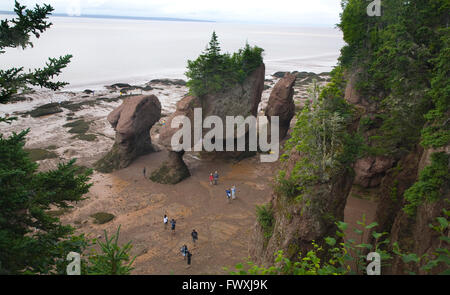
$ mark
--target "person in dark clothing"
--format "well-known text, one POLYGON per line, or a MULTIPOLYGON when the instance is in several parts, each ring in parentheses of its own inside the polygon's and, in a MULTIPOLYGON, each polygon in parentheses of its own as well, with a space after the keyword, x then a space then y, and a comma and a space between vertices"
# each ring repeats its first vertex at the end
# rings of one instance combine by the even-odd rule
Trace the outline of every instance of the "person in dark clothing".
POLYGON ((171 227, 172 233, 175 233, 175 230, 176 222, 173 218, 171 221, 171 227))
POLYGON ((144 167, 143 172, 144 178, 146 178, 146 167, 144 167))
POLYGON ((191 259, 192 255, 188 250, 186 256, 187 254, 187 263, 189 267, 191 264, 191 259))
POLYGON ((231 201, 231 190, 226 190, 226 193, 229 204, 231 201))
POLYGON ((192 233, 191 234, 193 241, 193 242, 195 246, 197 239, 198 241, 198 234, 195 229, 194 229, 192 233))
POLYGON ((217 185, 218 183, 219 175, 217 171, 216 170, 213 176, 214 181, 214 185, 217 185))

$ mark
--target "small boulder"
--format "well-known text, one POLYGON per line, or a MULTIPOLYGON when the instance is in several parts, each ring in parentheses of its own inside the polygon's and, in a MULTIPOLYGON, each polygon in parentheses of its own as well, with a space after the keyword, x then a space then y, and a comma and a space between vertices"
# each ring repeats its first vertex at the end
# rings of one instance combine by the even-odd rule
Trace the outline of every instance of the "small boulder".
POLYGON ((151 174, 150 179, 155 182, 162 184, 170 184, 174 185, 182 181, 190 176, 189 170, 183 160, 184 151, 178 152, 170 151, 169 153, 168 160, 165 161, 159 169, 155 171, 151 174))

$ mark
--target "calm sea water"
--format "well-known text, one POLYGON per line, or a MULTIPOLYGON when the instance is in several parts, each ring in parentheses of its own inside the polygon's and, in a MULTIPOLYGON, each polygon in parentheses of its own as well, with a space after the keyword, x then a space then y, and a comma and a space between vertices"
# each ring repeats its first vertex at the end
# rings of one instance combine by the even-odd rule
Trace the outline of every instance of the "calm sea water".
MULTIPOLYGON (((223 51, 234 52, 248 41, 252 45, 257 45, 265 49, 266 76, 278 71, 312 71, 317 73, 331 70, 337 61, 340 48, 344 45, 341 32, 334 28, 314 28, 243 24, 157 21, 52 17, 53 27, 38 40, 34 40, 34 48, 25 49, 8 49, 6 54, 0 55, 0 68, 4 69, 14 66, 22 66, 26 68, 42 67, 48 57, 56 57, 69 53, 75 56, 69 66, 58 79, 69 82, 68 90, 74 90, 90 88, 97 89, 116 82, 137 83, 141 84, 155 78, 185 78, 184 74, 188 59, 194 59, 205 49, 213 30, 217 32, 223 51)), ((0 19, 13 17, 9 15, 0 15, 0 19)))

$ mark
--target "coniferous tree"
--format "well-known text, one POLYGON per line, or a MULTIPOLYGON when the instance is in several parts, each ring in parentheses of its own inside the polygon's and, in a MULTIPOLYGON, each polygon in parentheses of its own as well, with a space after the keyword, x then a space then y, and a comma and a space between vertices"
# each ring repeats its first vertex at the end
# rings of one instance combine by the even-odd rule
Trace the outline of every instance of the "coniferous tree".
POLYGON ((246 43, 246 47, 231 55, 227 53, 222 54, 217 34, 213 32, 211 39, 205 51, 194 61, 188 61, 188 70, 185 75, 189 78, 188 85, 191 94, 201 97, 206 94, 215 93, 222 91, 232 86, 237 83, 241 83, 257 68, 263 63, 262 54, 264 50, 256 46, 252 47, 246 43))
MULTIPOLYGON (((30 130, 25 130, 18 134, 14 133, 6 138, 0 132, 0 274, 36 273, 45 274, 62 272, 65 258, 68 252, 73 251, 81 253, 87 243, 83 236, 77 237, 73 235, 74 229, 70 226, 61 225, 60 219, 49 214, 49 209, 58 209, 63 210, 70 207, 70 203, 82 200, 84 195, 88 192, 90 186, 88 182, 91 171, 83 172, 74 164, 74 160, 66 164, 60 164, 58 169, 46 172, 38 172, 38 165, 31 160, 29 155, 24 149, 25 137, 30 130)), ((27 9, 16 2, 14 7, 18 18, 11 20, 2 20, 0 24, 0 54, 4 53, 5 48, 25 47, 32 46, 30 39, 32 34, 38 39, 42 33, 52 25, 45 20, 53 9, 50 5, 37 6, 33 10, 27 9)), ((55 76, 69 63, 71 56, 67 55, 58 59, 50 59, 46 67, 25 73, 22 68, 14 68, 0 71, 0 103, 7 103, 12 96, 29 85, 39 86, 55 90, 60 88, 67 83, 49 81, 55 76)), ((0 124, 11 123, 15 118, 0 118, 0 124)))

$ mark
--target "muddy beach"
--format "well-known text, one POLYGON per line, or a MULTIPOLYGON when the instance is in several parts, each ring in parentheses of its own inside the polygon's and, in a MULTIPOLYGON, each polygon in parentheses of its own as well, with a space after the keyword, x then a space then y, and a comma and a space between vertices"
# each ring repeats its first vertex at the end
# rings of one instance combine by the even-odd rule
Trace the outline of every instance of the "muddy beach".
MULTIPOLYGON (((256 221, 255 206, 267 203, 271 196, 273 179, 280 163, 260 163, 259 155, 239 162, 214 159, 202 159, 192 152, 183 156, 192 176, 176 185, 165 185, 154 183, 142 174, 145 167, 148 175, 162 164, 169 154, 162 149, 158 152, 138 158, 129 167, 110 174, 93 173, 92 180, 93 185, 86 200, 74 205, 73 209, 60 215, 62 223, 73 225, 79 234, 84 233, 92 237, 103 237, 104 229, 111 235, 121 225, 120 244, 132 241, 133 246, 132 255, 136 255, 133 274, 226 274, 224 267, 232 267, 237 263, 245 261, 248 256, 250 236, 256 221), (106 213, 114 215, 112 221, 97 225, 91 216, 97 213, 106 213), (189 269, 179 250, 184 243, 192 254, 192 265, 189 269), (177 221, 175 234, 163 226, 164 213, 177 221), (225 191, 235 185, 237 189, 237 199, 229 203, 225 191), (220 173, 219 185, 215 186, 210 185, 208 177, 214 170, 220 173), (194 228, 199 234, 198 244, 194 246, 190 234, 194 228)), ((7 105, 1 112, 20 118, 15 124, 2 126, 2 131, 6 134, 30 128, 26 148, 30 150, 42 150, 52 153, 52 157, 37 159, 41 170, 54 169, 59 162, 77 158, 77 165, 91 168, 114 144, 114 130, 106 120, 106 116, 128 96, 144 94, 154 94, 161 100, 163 118, 151 131, 152 142, 158 147, 159 128, 164 124, 164 117, 173 112, 176 104, 187 92, 187 88, 181 85, 158 82, 125 91, 116 87, 93 92, 38 92, 27 95, 26 100, 7 105), (43 116, 33 117, 27 112, 49 103, 59 103, 60 111, 43 116)), ((346 211, 346 221, 354 225, 364 213, 374 212, 375 202, 350 197, 346 211)), ((298 109, 308 98, 307 83, 296 84, 294 100, 298 109)), ((259 111, 264 110, 272 88, 278 80, 266 79, 259 111)))

